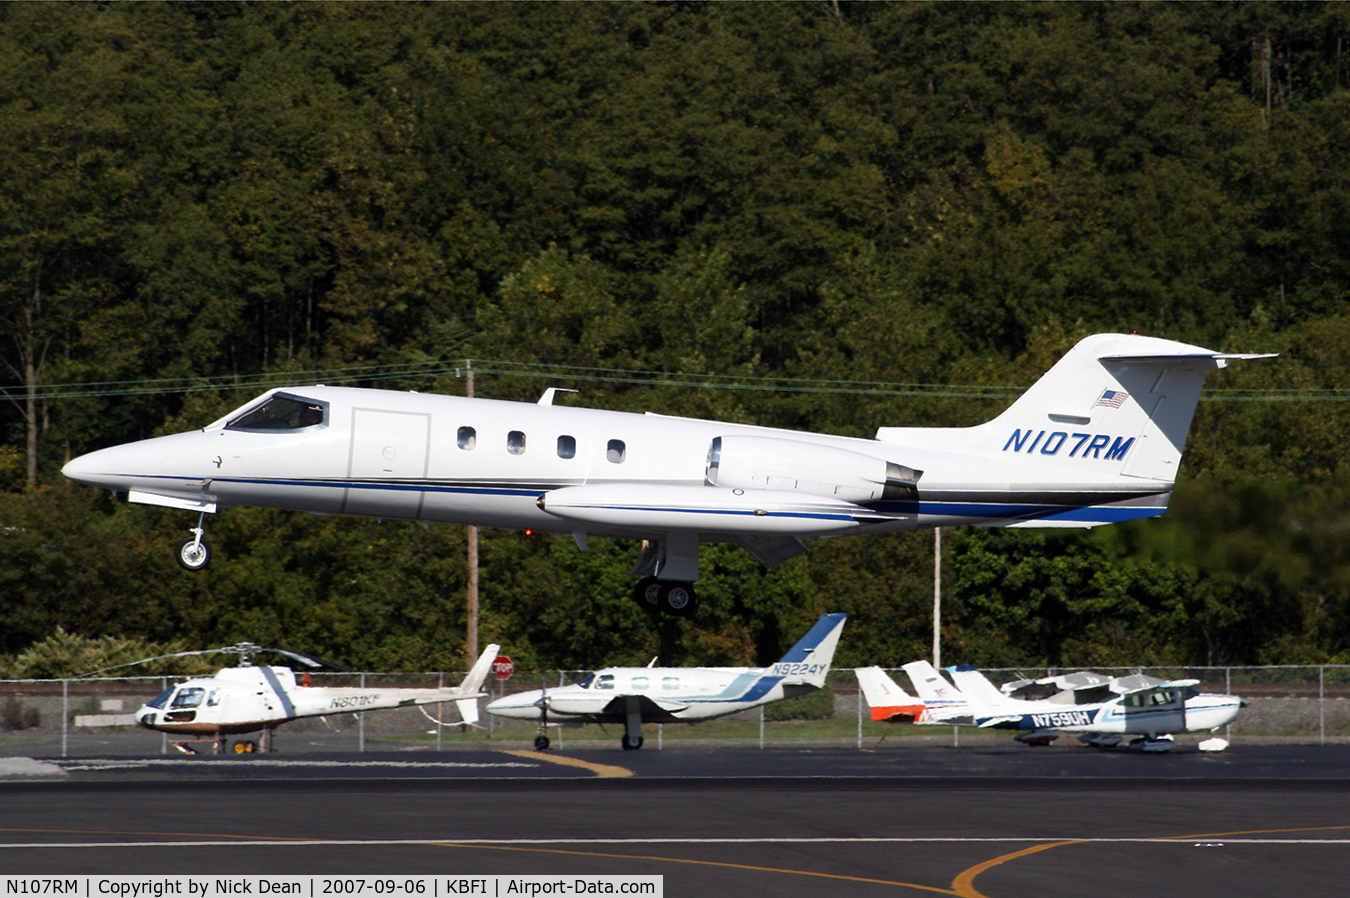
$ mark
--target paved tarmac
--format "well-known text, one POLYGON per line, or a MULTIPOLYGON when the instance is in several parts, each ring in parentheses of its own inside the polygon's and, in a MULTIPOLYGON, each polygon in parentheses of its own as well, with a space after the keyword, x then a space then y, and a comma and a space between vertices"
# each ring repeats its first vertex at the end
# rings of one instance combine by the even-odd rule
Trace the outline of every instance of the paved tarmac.
POLYGON ((667 896, 937 894, 993 898, 1062 893, 1250 896, 1343 894, 1350 863, 1350 747, 1239 746, 1218 757, 1180 749, 1168 755, 1086 749, 983 747, 864 751, 836 749, 530 752, 474 751, 299 755, 0 759, 0 873, 507 874, 623 873, 664 875, 667 896))

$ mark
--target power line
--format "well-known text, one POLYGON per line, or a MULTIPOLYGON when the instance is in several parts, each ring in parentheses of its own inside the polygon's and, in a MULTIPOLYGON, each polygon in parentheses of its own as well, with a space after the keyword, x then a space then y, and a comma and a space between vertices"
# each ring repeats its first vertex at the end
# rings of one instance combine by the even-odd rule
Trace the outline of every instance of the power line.
MULTIPOLYGON (((742 375, 701 374, 493 360, 464 359, 462 364, 444 360, 415 363, 333 367, 239 375, 41 384, 32 395, 38 401, 127 397, 221 391, 256 391, 284 387, 300 387, 317 382, 350 383, 376 383, 399 380, 460 376, 472 361, 475 372, 499 376, 625 385, 807 394, 903 396, 936 398, 1009 399, 1021 395, 1028 387, 972 384, 944 384, 742 375)), ((1205 391, 1201 402, 1350 402, 1350 393, 1336 388, 1280 388, 1258 389, 1216 388, 1205 391)), ((0 397, 15 401, 28 399, 28 389, 21 385, 0 386, 0 397)))

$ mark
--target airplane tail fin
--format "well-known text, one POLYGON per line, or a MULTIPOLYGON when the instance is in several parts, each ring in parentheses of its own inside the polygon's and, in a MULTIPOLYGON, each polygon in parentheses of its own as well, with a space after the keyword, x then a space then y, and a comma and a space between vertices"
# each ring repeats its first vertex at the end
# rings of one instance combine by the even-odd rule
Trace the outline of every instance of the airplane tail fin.
POLYGON ((971 665, 962 665, 949 669, 954 682, 966 698, 972 711, 978 714, 993 714, 1008 703, 1008 698, 982 674, 971 665))
MULTIPOLYGON (((1226 354, 1179 342, 1137 335, 1099 334, 1081 340, 1003 413, 986 424, 950 431, 969 451, 995 462, 1002 480, 1032 484, 1069 480, 1097 489, 1108 485, 1138 496, 1118 501, 1124 508, 1106 505, 1063 516, 1040 517, 1013 525, 1025 527, 1080 527, 1161 514, 1168 502, 1206 373, 1226 367, 1230 361, 1266 358, 1271 354, 1226 354)), ((877 440, 906 443, 916 437, 910 428, 879 428, 877 440)))
POLYGON ((918 698, 909 694, 880 667, 875 666, 866 668, 857 668, 854 672, 864 697, 871 711, 873 720, 890 720, 898 716, 919 719, 925 710, 923 702, 918 698))
POLYGON ((918 699, 908 693, 878 666, 856 669, 855 674, 868 705, 874 708, 917 703, 918 699))
POLYGON ((960 690, 949 684, 928 661, 916 661, 903 666, 930 715, 936 717, 946 715, 967 713, 968 701, 960 690))
POLYGON ((780 660, 774 667, 785 672, 797 682, 819 688, 824 686, 847 615, 843 613, 828 613, 822 615, 815 624, 780 660))
POLYGON ((1206 373, 1226 367, 1230 361, 1272 357, 1258 354, 1226 354, 1174 341, 1137 335, 1101 334, 1083 339, 1002 414, 982 427, 994 432, 999 452, 1041 460, 1060 458, 1085 464, 1110 463, 1111 472, 1121 478, 1174 482, 1206 373))

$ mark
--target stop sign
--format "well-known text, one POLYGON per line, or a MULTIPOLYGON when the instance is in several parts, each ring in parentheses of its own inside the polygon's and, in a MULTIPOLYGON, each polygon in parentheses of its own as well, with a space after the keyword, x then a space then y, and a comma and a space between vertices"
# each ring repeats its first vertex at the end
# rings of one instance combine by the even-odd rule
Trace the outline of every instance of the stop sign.
POLYGON ((507 680, 514 674, 514 665, 509 656, 499 655, 493 662, 491 668, 496 679, 501 680, 507 680))

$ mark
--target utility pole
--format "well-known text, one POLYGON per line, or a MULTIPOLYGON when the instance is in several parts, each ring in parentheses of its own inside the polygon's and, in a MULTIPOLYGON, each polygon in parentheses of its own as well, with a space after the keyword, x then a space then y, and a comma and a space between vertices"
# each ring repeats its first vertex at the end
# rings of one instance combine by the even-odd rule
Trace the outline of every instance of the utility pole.
POLYGON ((941 639, 940 635, 941 621, 941 545, 940 528, 934 527, 934 600, 933 623, 933 668, 941 670, 941 639))
MULTIPOLYGON (((478 659, 478 622, 479 606, 478 583, 478 528, 470 524, 467 529, 468 555, 468 570, 466 596, 467 600, 466 652, 467 662, 470 666, 478 659)), ((467 398, 474 398, 474 374, 471 360, 466 360, 466 368, 467 398)))

